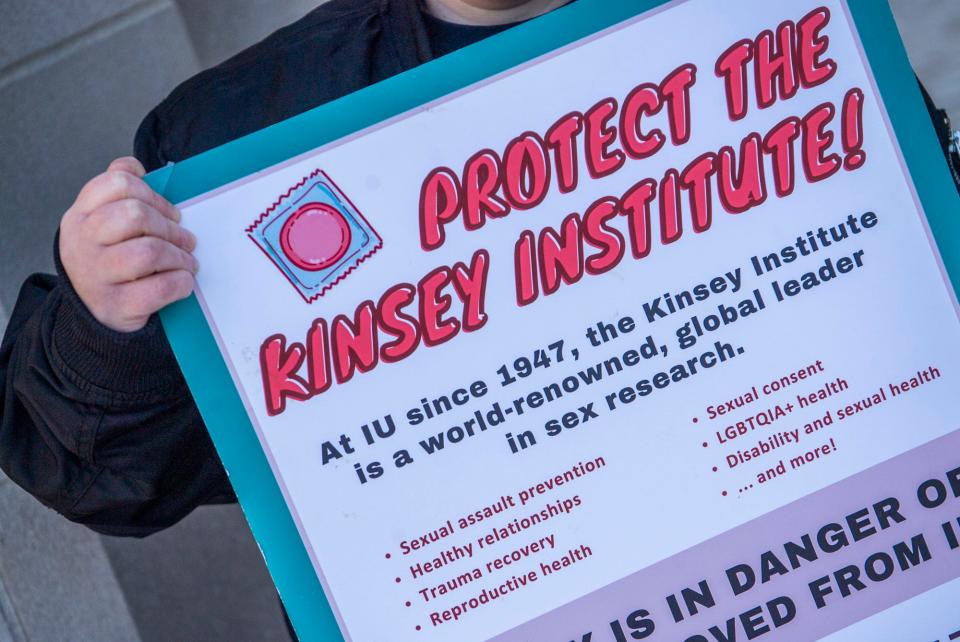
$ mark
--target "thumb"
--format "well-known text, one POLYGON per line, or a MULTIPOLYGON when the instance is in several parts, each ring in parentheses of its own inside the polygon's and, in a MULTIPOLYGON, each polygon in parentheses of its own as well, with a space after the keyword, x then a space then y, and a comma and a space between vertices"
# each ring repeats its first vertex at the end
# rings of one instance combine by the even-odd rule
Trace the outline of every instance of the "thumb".
POLYGON ((107 171, 121 171, 129 173, 141 178, 145 177, 146 171, 142 164, 134 157, 127 156, 115 159, 109 166, 107 171))

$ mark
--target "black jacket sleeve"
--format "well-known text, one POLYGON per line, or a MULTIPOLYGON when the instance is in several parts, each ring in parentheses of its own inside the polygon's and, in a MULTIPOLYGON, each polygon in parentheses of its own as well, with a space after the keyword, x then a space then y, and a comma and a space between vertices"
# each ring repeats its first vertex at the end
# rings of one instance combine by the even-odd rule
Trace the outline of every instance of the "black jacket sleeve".
MULTIPOLYGON (((176 523, 200 504, 236 501, 225 473, 173 355, 156 314, 138 333, 118 333, 102 325, 89 313, 65 275, 55 249, 57 276, 33 274, 23 285, 0 348, 0 466, 12 480, 62 515, 108 535, 144 536, 176 523)), ((153 114, 145 120, 136 140, 137 155, 151 170, 163 164, 153 114)))
POLYGON ((92 317, 64 277, 33 275, 23 285, 0 349, 0 465, 11 479, 64 516, 105 534, 143 536, 174 524, 200 504, 233 501, 230 486, 159 324, 155 318, 140 332, 120 334, 105 327, 92 317))

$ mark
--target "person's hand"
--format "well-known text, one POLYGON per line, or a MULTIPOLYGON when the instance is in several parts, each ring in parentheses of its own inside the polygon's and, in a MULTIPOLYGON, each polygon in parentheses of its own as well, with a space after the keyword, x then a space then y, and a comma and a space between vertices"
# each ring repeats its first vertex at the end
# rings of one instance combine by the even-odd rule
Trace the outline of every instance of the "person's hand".
POLYGON ((59 247, 62 264, 76 292, 94 317, 104 325, 116 331, 131 332, 143 328, 151 315, 168 304, 187 297, 192 291, 198 263, 191 253, 196 245, 196 237, 179 225, 180 213, 173 205, 149 188, 142 178, 146 172, 135 158, 125 157, 112 162, 106 172, 94 178, 83 187, 74 203, 63 216, 60 227, 59 247))

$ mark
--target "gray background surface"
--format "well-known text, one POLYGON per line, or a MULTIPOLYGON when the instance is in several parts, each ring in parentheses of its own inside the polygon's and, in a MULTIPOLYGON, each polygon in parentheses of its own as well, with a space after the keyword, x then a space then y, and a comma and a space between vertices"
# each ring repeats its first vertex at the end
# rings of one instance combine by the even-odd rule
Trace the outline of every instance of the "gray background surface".
MULTIPOLYGON (((141 118, 179 82, 251 44, 318 5, 318 0, 0 0, 0 252, 0 331, 14 303, 20 283, 31 272, 51 270, 51 242, 60 217, 86 179, 103 170, 112 158, 129 153, 133 134, 141 118)), ((202 508, 172 529, 141 541, 100 537, 58 518, 0 475, 0 642, 79 640, 233 640, 286 640, 273 588, 241 513, 236 507, 202 508)), ((914 66, 940 104, 960 122, 960 2, 955 0, 893 0, 894 8, 914 66)))

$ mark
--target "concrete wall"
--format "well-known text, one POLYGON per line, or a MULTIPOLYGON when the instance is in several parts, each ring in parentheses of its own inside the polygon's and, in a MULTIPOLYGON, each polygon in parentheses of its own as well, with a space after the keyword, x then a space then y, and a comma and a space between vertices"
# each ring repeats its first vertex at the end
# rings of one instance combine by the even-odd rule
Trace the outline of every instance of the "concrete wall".
POLYGON ((940 106, 949 111, 955 128, 960 128, 960 3, 956 0, 890 0, 892 5, 910 58, 917 73, 940 106))
MULTIPOLYGON (((23 278, 33 271, 50 271, 51 241, 59 218, 85 180, 102 170, 113 157, 129 153, 133 134, 142 116, 182 79, 225 58, 313 8, 321 0, 0 0, 0 222, 0 331, 23 278)), ((243 518, 237 507, 203 508, 173 529, 142 541, 100 538, 46 511, 9 482, 0 478, 0 642, 31 640, 283 640, 285 635, 273 589, 243 518)), ((937 100, 960 120, 960 3, 955 0, 892 0, 915 66, 937 100)))
POLYGON ((87 529, 65 522, 59 515, 39 507, 36 501, 0 474, 0 641, 8 640, 12 642, 84 640, 120 641, 137 639, 138 632, 122 591, 99 538, 87 529))

